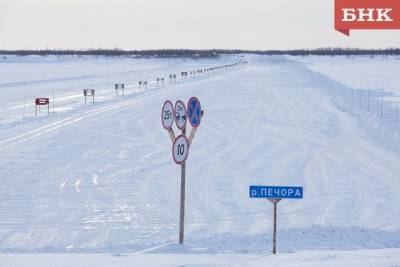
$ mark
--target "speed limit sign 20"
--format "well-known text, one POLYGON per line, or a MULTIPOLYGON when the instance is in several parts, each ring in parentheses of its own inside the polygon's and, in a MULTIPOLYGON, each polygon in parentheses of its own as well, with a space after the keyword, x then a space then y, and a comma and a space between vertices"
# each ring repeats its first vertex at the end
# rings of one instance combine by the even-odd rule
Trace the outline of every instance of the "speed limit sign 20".
POLYGON ((179 135, 175 140, 173 144, 172 152, 174 161, 178 164, 181 164, 185 162, 188 156, 189 148, 189 142, 188 138, 185 135, 181 134, 183 135, 179 135))
POLYGON ((182 130, 186 125, 187 117, 187 111, 185 105, 182 100, 177 100, 175 104, 175 110, 174 108, 175 114, 175 122, 178 128, 178 129, 182 130))

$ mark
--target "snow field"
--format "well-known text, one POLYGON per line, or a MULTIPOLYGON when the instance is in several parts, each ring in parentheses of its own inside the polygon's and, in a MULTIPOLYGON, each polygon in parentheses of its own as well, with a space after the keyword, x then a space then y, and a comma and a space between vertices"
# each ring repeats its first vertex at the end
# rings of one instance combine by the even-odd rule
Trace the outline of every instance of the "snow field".
POLYGON ((269 266, 296 267, 303 267, 307 266, 320 267, 353 266, 353 267, 378 266, 398 266, 400 261, 399 253, 399 249, 386 249, 384 250, 337 251, 304 251, 296 253, 286 253, 275 255, 268 255, 224 254, 220 255, 200 254, 144 254, 140 253, 132 254, 31 254, 0 254, 0 262, 8 267, 22 267, 28 264, 32 267, 41 267, 45 266, 60 267, 107 267, 105 266, 122 267, 130 266, 151 267, 155 266, 166 267, 176 267, 180 266, 191 267, 212 267, 216 266, 221 267, 250 267, 269 266))
POLYGON ((304 189, 304 200, 284 200, 278 204, 278 251, 375 249, 400 247, 399 165, 400 155, 367 134, 358 117, 340 107, 325 86, 319 86, 320 74, 310 69, 303 63, 283 57, 269 57, 247 56, 251 63, 248 67, 199 80, 154 89, 67 112, 56 112, 55 116, 13 124, 3 128, 0 133, 1 184, 0 207, 0 251, 7 252, 131 252, 176 242, 178 231, 180 168, 172 161, 170 140, 160 121, 160 111, 165 99, 186 101, 192 96, 198 96, 205 111, 202 123, 191 146, 187 166, 186 241, 191 245, 218 253, 269 252, 271 242, 272 206, 268 201, 249 199, 248 188, 251 184, 286 185, 302 185, 304 189))

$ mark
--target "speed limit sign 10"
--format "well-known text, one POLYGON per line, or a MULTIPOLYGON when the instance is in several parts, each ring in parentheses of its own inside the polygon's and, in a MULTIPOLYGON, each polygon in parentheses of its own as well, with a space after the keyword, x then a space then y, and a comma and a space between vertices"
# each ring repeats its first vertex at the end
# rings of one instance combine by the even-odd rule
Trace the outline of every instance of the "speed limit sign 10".
POLYGON ((174 109, 173 105, 171 101, 167 100, 164 104, 162 109, 161 118, 163 127, 167 130, 171 129, 172 126, 174 121, 174 109))
POLYGON ((173 144, 172 152, 174 161, 178 164, 181 164, 185 162, 188 156, 189 150, 189 142, 188 138, 185 135, 181 134, 183 135, 179 135, 175 140, 173 144))

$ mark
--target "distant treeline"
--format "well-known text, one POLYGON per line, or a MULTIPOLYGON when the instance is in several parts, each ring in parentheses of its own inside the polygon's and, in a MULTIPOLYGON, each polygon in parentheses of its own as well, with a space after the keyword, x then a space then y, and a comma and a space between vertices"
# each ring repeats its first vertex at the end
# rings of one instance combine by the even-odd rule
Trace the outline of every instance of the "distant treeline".
POLYGON ((0 50, 0 55, 16 55, 20 56, 37 55, 42 56, 51 55, 62 56, 66 55, 83 56, 89 55, 96 56, 122 56, 145 57, 176 58, 176 57, 195 58, 204 58, 217 57, 221 55, 234 54, 247 54, 270 55, 281 55, 304 56, 312 55, 327 56, 345 55, 349 56, 356 55, 400 55, 400 48, 380 49, 365 49, 343 48, 321 48, 319 49, 308 49, 286 50, 242 50, 238 49, 232 50, 218 49, 202 50, 180 49, 139 50, 102 49, 84 50, 0 50))

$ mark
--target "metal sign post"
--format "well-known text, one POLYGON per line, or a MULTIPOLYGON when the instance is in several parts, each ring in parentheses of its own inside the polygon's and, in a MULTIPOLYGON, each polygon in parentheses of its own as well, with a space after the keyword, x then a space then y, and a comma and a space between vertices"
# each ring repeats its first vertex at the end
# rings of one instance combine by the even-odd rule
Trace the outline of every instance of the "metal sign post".
POLYGON ((114 84, 115 92, 116 97, 118 97, 118 90, 121 89, 122 91, 122 96, 124 96, 124 92, 125 88, 124 83, 117 83, 119 84, 114 84))
POLYGON ((139 89, 143 89, 142 88, 143 85, 144 89, 147 89, 147 81, 139 81, 139 89))
POLYGON ((275 254, 276 254, 276 241, 277 223, 277 203, 282 199, 268 199, 273 205, 273 248, 272 253, 275 254))
MULTIPOLYGON (((189 121, 192 126, 190 135, 188 140, 186 133, 186 123, 188 118, 187 114, 197 113, 192 108, 187 111, 185 104, 179 100, 175 102, 175 108, 170 100, 165 101, 162 109, 161 118, 163 127, 168 131, 172 144, 172 155, 175 163, 181 165, 181 175, 180 198, 180 206, 179 229, 179 244, 184 244, 184 232, 185 210, 185 196, 186 174, 186 161, 188 157, 190 146, 192 142, 198 126, 200 125, 201 116, 205 113, 200 110, 200 117, 196 119, 196 127, 189 117, 189 121), (176 138, 172 128, 174 120, 175 121, 177 128, 183 132, 176 138)), ((194 107, 201 108, 199 101, 194 107)))
POLYGON ((164 78, 156 78, 156 85, 159 86, 161 82, 161 87, 164 87, 164 78))
POLYGON ((83 90, 84 98, 84 102, 86 106, 87 101, 87 97, 91 96, 92 98, 92 104, 94 104, 95 90, 93 89, 85 89, 83 90))
POLYGON ((49 98, 36 98, 35 101, 35 117, 39 116, 38 115, 38 108, 39 110, 39 115, 40 113, 40 106, 45 105, 47 105, 48 109, 48 117, 49 115, 50 103, 49 98))
POLYGON ((283 199, 299 199, 303 198, 303 187, 297 187, 275 186, 258 186, 252 185, 249 189, 249 194, 250 198, 265 198, 269 200, 273 205, 273 246, 272 253, 276 255, 276 247, 277 225, 277 203, 283 199))
POLYGON ((186 173, 186 164, 185 162, 188 156, 189 150, 189 141, 186 136, 186 126, 182 130, 182 134, 176 138, 173 144, 173 152, 172 150, 174 160, 176 163, 181 165, 181 177, 180 200, 180 208, 179 231, 179 244, 184 244, 184 232, 185 210, 185 195, 186 173))
POLYGON ((186 80, 187 76, 188 75, 186 71, 185 72, 181 72, 181 78, 184 80, 186 80))

